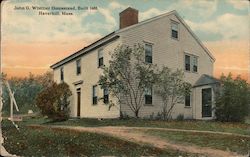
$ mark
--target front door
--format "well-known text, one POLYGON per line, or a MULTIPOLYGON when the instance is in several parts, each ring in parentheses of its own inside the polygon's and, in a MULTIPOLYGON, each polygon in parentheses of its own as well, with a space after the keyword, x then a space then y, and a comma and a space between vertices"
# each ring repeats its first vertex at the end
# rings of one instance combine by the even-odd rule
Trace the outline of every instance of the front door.
POLYGON ((81 93, 80 89, 77 89, 77 117, 80 117, 81 103, 81 93))
POLYGON ((202 117, 212 117, 212 92, 211 88, 205 88, 207 89, 202 89, 202 117))

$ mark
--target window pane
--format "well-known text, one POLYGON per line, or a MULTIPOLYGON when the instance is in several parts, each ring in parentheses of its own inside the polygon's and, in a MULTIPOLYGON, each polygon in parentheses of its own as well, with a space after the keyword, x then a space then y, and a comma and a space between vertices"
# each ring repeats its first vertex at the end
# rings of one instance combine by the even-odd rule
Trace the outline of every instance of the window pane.
POLYGON ((148 63, 152 63, 152 45, 148 44, 145 44, 145 62, 148 63))
POLYGON ((198 61, 197 57, 194 56, 193 59, 193 72, 197 72, 198 70, 198 61))
POLYGON ((103 56, 103 50, 99 50, 98 53, 98 58, 104 57, 103 56))
POLYGON ((190 94, 189 94, 185 96, 185 106, 190 106, 191 102, 189 101, 191 101, 190 96, 190 94))
POLYGON ((93 97, 97 96, 97 86, 93 86, 93 97))
POLYGON ((185 56, 185 70, 190 71, 190 56, 186 55, 185 56))
POLYGON ((178 39, 178 24, 176 23, 171 23, 171 36, 174 38, 178 39))
POLYGON ((60 70, 60 78, 62 82, 64 79, 64 69, 63 66, 60 70))
POLYGON ((103 65, 103 57, 101 58, 99 58, 98 63, 98 65, 99 67, 103 65))
POLYGON ((77 75, 81 73, 81 64, 80 60, 77 60, 76 63, 76 71, 77 75))

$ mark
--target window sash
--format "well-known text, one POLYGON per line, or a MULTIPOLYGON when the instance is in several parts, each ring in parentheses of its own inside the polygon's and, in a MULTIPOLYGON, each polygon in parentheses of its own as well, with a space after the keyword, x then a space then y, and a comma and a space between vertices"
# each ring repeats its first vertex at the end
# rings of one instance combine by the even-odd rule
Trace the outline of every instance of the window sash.
POLYGON ((190 59, 191 57, 187 55, 185 55, 185 69, 186 71, 190 71, 190 59))
POLYGON ((95 84, 92 88, 92 102, 94 105, 97 104, 97 98, 98 100, 97 93, 97 87, 95 84))
POLYGON ((194 56, 192 57, 193 63, 193 70, 192 68, 193 72, 197 72, 198 70, 198 58, 194 56))
POLYGON ((174 38, 178 39, 178 37, 179 25, 176 23, 172 22, 171 25, 171 36, 174 38))
POLYGON ((63 66, 60 70, 60 78, 62 82, 64 79, 64 69, 63 66))
POLYGON ((99 67, 103 65, 103 57, 102 57, 98 59, 98 65, 99 67))
POLYGON ((78 76, 81 72, 81 64, 80 60, 77 60, 76 63, 76 72, 78 76))
POLYGON ((191 105, 191 97, 190 93, 186 95, 185 96, 185 105, 186 107, 190 107, 191 105))
POLYGON ((152 87, 150 88, 146 88, 144 92, 145 102, 145 104, 152 104, 152 87))
POLYGON ((145 62, 148 63, 152 63, 152 45, 148 44, 145 44, 145 62))
POLYGON ((104 100, 103 100, 105 104, 109 103, 109 93, 108 88, 104 88, 103 91, 104 96, 104 100))

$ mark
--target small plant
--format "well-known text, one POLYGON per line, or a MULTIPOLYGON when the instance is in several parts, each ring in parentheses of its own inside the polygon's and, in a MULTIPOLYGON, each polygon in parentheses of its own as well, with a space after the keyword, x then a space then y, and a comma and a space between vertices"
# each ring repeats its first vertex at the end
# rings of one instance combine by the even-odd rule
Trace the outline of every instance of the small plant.
POLYGON ((184 115, 183 114, 179 114, 176 119, 178 121, 183 121, 184 119, 184 115))

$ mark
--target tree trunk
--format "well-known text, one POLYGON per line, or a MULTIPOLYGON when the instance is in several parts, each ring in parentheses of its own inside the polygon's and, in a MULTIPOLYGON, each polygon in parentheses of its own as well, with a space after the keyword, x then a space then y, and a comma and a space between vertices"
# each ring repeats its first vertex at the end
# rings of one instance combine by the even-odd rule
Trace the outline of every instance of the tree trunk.
POLYGON ((137 111, 134 111, 135 117, 136 118, 138 119, 139 117, 139 110, 135 110, 137 111))

